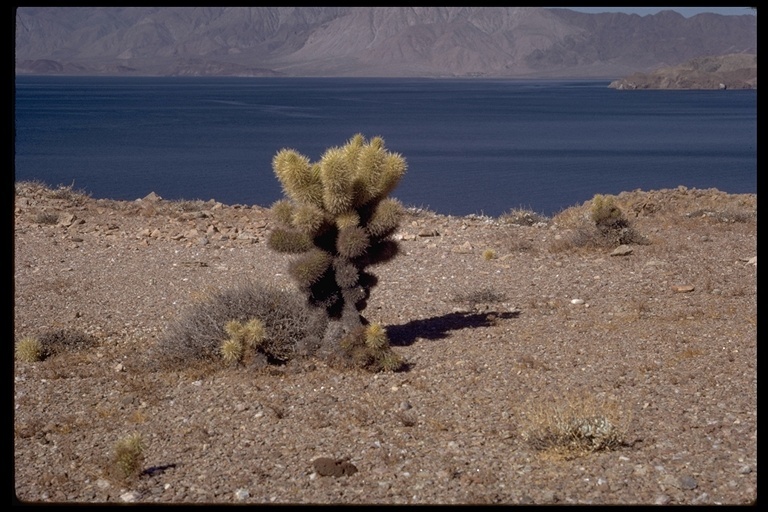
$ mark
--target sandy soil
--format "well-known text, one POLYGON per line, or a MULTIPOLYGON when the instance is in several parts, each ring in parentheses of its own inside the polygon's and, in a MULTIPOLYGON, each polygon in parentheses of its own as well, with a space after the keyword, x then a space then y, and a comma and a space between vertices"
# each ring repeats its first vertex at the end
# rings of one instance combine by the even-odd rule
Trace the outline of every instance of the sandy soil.
POLYGON ((449 217, 411 208, 397 233, 402 254, 374 270, 380 279, 363 314, 386 327, 393 349, 409 363, 403 371, 375 373, 331 367, 317 358, 259 368, 226 366, 219 361, 168 369, 148 359, 170 325, 204 297, 251 280, 291 289, 286 256, 269 251, 265 239, 271 224, 267 208, 196 201, 171 202, 150 197, 131 202, 92 199, 74 190, 16 184, 14 256, 14 338, 51 338, 51 332, 79 333, 92 343, 70 343, 60 334, 61 348, 42 361, 14 363, 14 496, 24 502, 288 503, 747 504, 757 500, 756 195, 728 195, 715 190, 679 189, 619 194, 615 200, 644 241, 619 249, 589 242, 589 203, 572 207, 549 220, 521 215, 449 217), (122 479, 114 466, 118 443, 136 432, 144 444, 136 474, 122 479))

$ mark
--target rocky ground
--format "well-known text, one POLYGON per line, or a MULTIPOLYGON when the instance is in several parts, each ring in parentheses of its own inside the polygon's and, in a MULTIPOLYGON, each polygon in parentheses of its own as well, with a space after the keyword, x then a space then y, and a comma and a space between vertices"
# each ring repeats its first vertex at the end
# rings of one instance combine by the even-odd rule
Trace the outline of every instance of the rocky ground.
POLYGON ((21 502, 106 503, 595 504, 751 504, 757 499, 756 196, 686 189, 623 193, 614 198, 637 235, 625 246, 606 245, 589 222, 589 201, 545 220, 529 212, 513 212, 500 218, 443 216, 411 208, 396 235, 402 254, 376 270, 379 279, 364 314, 387 329, 393 349, 409 363, 402 371, 375 373, 331 367, 321 360, 308 359, 259 369, 228 366, 216 361, 168 369, 149 358, 171 324, 211 293, 236 287, 248 280, 291 289, 286 256, 269 251, 264 239, 271 226, 267 208, 196 201, 165 201, 153 196, 131 202, 94 199, 71 189, 50 189, 34 183, 16 183, 14 230, 14 338, 58 340, 60 347, 41 362, 15 361, 13 376, 14 493, 21 502), (117 466, 118 444, 134 435, 144 444, 133 475, 121 476, 117 466))

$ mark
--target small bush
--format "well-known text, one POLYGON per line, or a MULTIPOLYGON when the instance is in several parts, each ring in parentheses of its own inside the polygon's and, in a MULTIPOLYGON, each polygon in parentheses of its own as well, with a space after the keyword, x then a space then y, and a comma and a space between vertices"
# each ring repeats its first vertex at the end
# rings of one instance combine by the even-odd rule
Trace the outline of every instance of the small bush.
MULTIPOLYGON (((150 361, 172 366, 187 366, 203 361, 220 361, 223 357, 231 362, 240 361, 246 354, 244 345, 251 345, 271 363, 283 363, 294 357, 312 354, 319 346, 326 323, 324 315, 307 305, 305 299, 298 294, 269 286, 259 286, 249 281, 236 288, 204 295, 202 299, 170 324, 151 353, 150 361), (262 324, 263 334, 257 334, 254 318, 262 324), (233 340, 225 349, 224 345, 226 340, 233 340)), ((258 356, 253 362, 264 360, 258 356)))
POLYGON ((68 186, 60 185, 54 189, 49 189, 47 192, 48 197, 52 199, 64 200, 74 205, 82 205, 91 196, 83 190, 74 190, 74 183, 68 186))
POLYGON ((539 223, 546 223, 549 219, 545 216, 530 210, 522 209, 513 209, 499 216, 499 220, 504 223, 523 226, 532 226, 539 223))
POLYGON ((119 440, 115 445, 114 450, 112 471, 115 477, 121 480, 131 480, 135 478, 140 474, 142 465, 144 460, 144 453, 145 447, 141 435, 137 433, 134 433, 119 440))
POLYGON ((599 401, 590 395, 582 395, 573 397, 544 399, 537 397, 531 400, 526 409, 526 423, 523 427, 523 438, 535 449, 546 455, 557 458, 570 459, 586 455, 593 452, 614 450, 627 445, 625 438, 630 418, 628 412, 621 410, 615 402, 599 401))
POLYGON ((620 208, 616 205, 613 197, 600 195, 594 195, 590 210, 590 216, 599 232, 605 240, 611 246, 616 246, 624 244, 639 243, 647 243, 644 238, 637 233, 630 225, 630 223, 620 208))
POLYGON ((44 332, 39 338, 40 346, 40 361, 65 352, 80 351, 91 347, 96 344, 96 339, 77 329, 66 328, 55 329, 44 332))
POLYGON ((59 219, 59 214, 55 212, 42 211, 36 214, 35 218, 35 222, 39 224, 48 225, 54 225, 58 223, 59 219))
POLYGON ((482 256, 484 260, 488 261, 497 258, 497 254, 495 250, 491 249, 487 249, 483 251, 482 256))
POLYGON ((206 204, 203 200, 187 200, 181 199, 183 200, 173 201, 172 204, 176 205, 178 209, 182 212, 197 212, 201 211, 205 208, 206 204))
POLYGON ((489 287, 454 295, 453 302, 474 304, 481 303, 498 303, 506 301, 506 296, 489 287))
POLYGON ((612 196, 596 195, 589 204, 588 214, 584 215, 584 208, 580 207, 569 208, 558 214, 555 218, 556 225, 567 227, 569 231, 559 237, 550 244, 549 251, 554 252, 562 252, 574 249, 611 249, 623 244, 649 244, 648 239, 636 232, 622 211, 616 204, 612 196))

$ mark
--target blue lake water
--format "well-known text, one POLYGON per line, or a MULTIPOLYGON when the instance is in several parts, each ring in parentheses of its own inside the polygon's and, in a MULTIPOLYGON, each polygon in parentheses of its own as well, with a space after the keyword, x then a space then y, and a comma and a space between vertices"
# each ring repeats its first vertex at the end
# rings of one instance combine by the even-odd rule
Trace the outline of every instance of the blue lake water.
POLYGON ((477 213, 495 216, 519 207, 550 215, 600 194, 678 187, 714 188, 733 193, 757 193, 757 91, 619 91, 608 88, 608 81, 469 80, 445 79, 51 77, 17 76, 15 94, 15 180, 39 180, 50 185, 73 185, 97 198, 133 200, 154 192, 166 199, 213 199, 228 204, 269 205, 283 195, 270 162, 280 148, 291 147, 316 162, 327 148, 344 144, 352 135, 382 136, 389 150, 404 155, 409 169, 392 195, 410 206, 422 206, 443 214, 462 215, 477 213))

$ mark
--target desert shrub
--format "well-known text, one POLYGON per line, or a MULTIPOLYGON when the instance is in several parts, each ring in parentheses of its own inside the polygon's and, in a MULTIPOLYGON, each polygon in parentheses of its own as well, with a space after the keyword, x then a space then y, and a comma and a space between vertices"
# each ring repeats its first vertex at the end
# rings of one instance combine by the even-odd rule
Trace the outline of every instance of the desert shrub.
POLYGON ((110 472, 117 480, 127 481, 131 480, 139 476, 144 460, 144 454, 145 446, 142 438, 139 433, 134 433, 130 435, 120 439, 115 443, 110 472))
POLYGON ((612 196, 596 195, 588 205, 588 214, 584 215, 584 207, 572 207, 558 214, 554 220, 557 225, 569 228, 566 232, 550 243, 549 250, 553 252, 562 252, 574 249, 611 249, 623 244, 648 244, 648 240, 634 229, 630 222, 616 203, 612 196))
POLYGON ((82 190, 78 190, 74 189, 74 184, 66 186, 60 185, 54 189, 47 189, 48 198, 66 201, 74 205, 82 205, 90 196, 88 193, 82 190))
POLYGON ((620 407, 615 401, 599 400, 591 395, 585 394, 545 399, 536 396, 526 404, 522 436, 532 448, 548 456, 567 459, 583 456, 593 452, 614 450, 628 444, 626 438, 631 415, 620 407))
POLYGON ((181 212, 197 212, 201 211, 205 208, 206 204, 203 200, 188 200, 180 199, 182 200, 173 201, 171 205, 175 205, 181 212))
POLYGON ((96 339, 80 330, 72 328, 59 328, 46 331, 41 334, 38 339, 40 345, 39 360, 43 360, 56 355, 66 352, 80 351, 91 347, 96 344, 96 339))
POLYGON ((590 209, 590 217, 598 231, 610 246, 615 246, 623 244, 640 243, 647 243, 644 238, 635 231, 631 226, 629 221, 621 209, 617 206, 613 197, 600 195, 594 195, 590 209))
POLYGON ((41 211, 36 214, 34 219, 36 223, 40 224, 49 225, 54 225, 58 223, 59 219, 59 214, 55 212, 41 211))
POLYGON ((532 226, 539 223, 546 223, 549 219, 545 216, 530 210, 517 208, 519 209, 512 209, 505 213, 500 215, 499 219, 502 223, 524 226, 532 226))
POLYGON ((254 359, 242 362, 283 363, 297 356, 311 355, 318 347, 326 321, 323 315, 307 305, 305 300, 298 294, 273 287, 258 285, 252 282, 246 282, 235 288, 206 294, 203 298, 185 311, 169 325, 154 348, 151 358, 164 365, 184 366, 201 361, 241 361, 246 354, 241 330, 256 318, 263 326, 263 337, 251 354, 254 359), (226 340, 234 340, 226 350, 228 356, 222 355, 226 340), (239 356, 237 346, 241 347, 239 356))
POLYGON ((15 356, 16 360, 26 362, 36 362, 42 359, 43 355, 43 348, 41 342, 37 338, 29 336, 25 336, 18 341, 15 346, 15 356))

